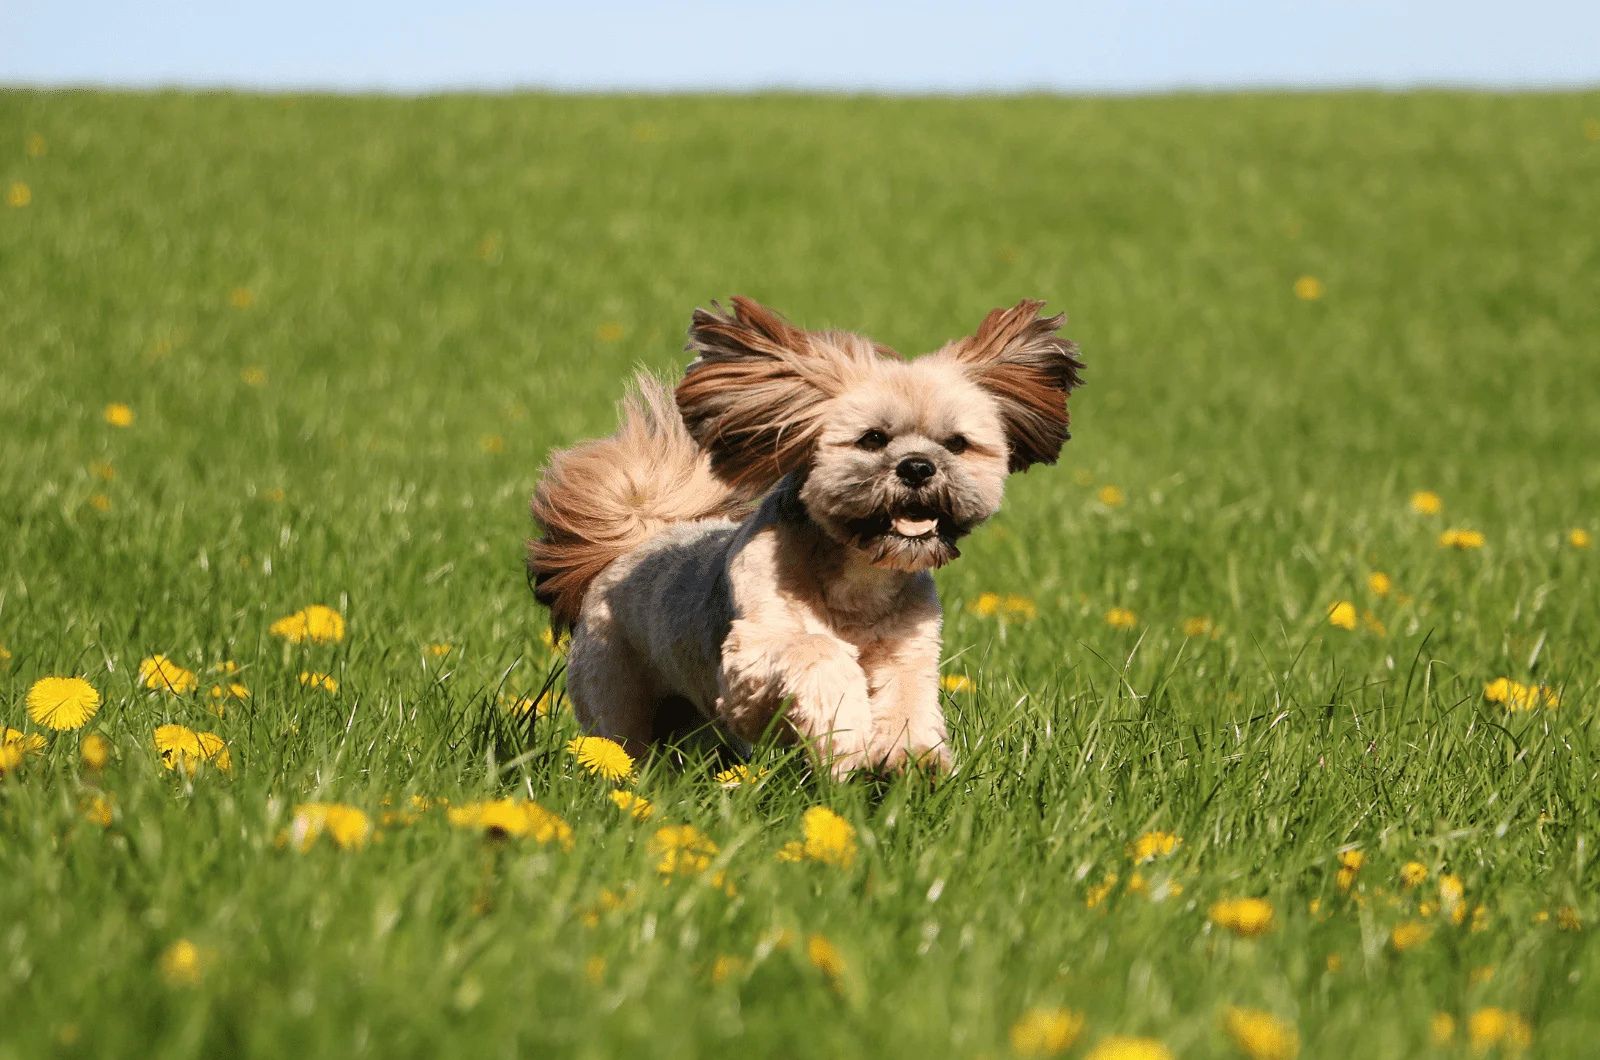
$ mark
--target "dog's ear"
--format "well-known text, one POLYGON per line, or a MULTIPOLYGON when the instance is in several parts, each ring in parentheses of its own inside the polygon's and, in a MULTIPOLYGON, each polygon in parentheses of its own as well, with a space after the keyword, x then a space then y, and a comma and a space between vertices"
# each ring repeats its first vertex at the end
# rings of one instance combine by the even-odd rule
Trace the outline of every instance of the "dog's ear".
POLYGON ((784 475, 807 464, 821 427, 823 405, 846 388, 865 363, 883 353, 856 335, 811 332, 791 324, 775 312, 747 298, 735 296, 729 314, 713 301, 711 310, 696 309, 685 349, 697 355, 675 392, 677 405, 692 436, 710 454, 714 471, 725 480, 752 491, 764 491, 784 475))
POLYGON ((1082 365, 1075 344, 1056 334, 1065 322, 1065 314, 1039 317, 1044 301, 1025 300, 1008 309, 998 308, 990 312, 973 335, 950 344, 940 353, 956 361, 975 382, 991 394, 998 403, 1009 447, 1009 471, 1021 471, 1036 463, 1054 463, 1069 434, 1068 393, 1081 384, 1082 365))

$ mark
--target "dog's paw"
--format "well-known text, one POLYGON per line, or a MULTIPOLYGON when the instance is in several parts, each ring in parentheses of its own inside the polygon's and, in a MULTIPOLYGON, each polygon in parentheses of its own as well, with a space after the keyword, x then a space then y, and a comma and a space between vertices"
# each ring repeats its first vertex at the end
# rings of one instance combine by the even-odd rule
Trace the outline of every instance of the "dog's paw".
POLYGON ((913 771, 936 775, 948 774, 955 764, 947 743, 942 740, 929 746, 903 739, 885 740, 875 740, 869 754, 872 768, 880 772, 893 773, 913 771))

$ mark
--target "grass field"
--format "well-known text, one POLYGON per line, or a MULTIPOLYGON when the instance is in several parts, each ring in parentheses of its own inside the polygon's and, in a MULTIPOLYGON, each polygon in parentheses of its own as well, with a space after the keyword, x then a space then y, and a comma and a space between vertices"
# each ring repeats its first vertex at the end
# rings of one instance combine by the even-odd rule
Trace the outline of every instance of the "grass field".
POLYGON ((1005 1056, 1014 1051, 1109 1056, 1112 1035, 1157 1038, 1175 1056, 1287 1056, 1291 1029, 1304 1057, 1508 1052, 1586 1057, 1600 1032, 1597 727, 1600 677, 1600 475, 1600 94, 1247 96, 1134 99, 554 98, 346 99, 0 92, 0 722, 24 735, 0 761, 0 1056, 1005 1056), (565 749, 576 728, 560 697, 560 655, 523 579, 526 500, 548 449, 603 432, 634 365, 676 373, 690 309, 736 292, 760 298, 806 325, 854 327, 909 351, 969 332, 988 308, 1036 295, 1067 311, 1089 367, 1063 462, 1014 480, 1004 512, 941 575, 956 773, 944 782, 823 783, 776 750, 760 783, 724 789, 704 756, 645 761, 630 788, 654 803, 652 820, 632 820, 565 749), (28 689, 46 675, 86 677, 104 701, 84 728, 55 733, 28 719, 28 689), (486 840, 473 802, 532 798, 571 828, 486 840), (164 723, 217 734, 229 763, 174 752, 167 770, 153 742, 164 723), (339 611, 343 637, 295 643, 269 629, 312 603, 339 611), (662 876, 661 827, 691 825, 713 844, 662 876), (196 676, 193 692, 140 688, 140 660, 159 654, 196 676), (817 805, 849 822, 813 836, 809 858, 778 860, 817 805), (304 803, 343 803, 364 813, 315 832, 304 803), (1256 926, 1218 901, 1270 902, 1270 928, 1256 926), (1271 1014, 1271 1029, 1227 1023, 1234 1006, 1271 1014), (547 716, 507 709, 550 686, 547 716), (110 741, 99 769, 82 756, 89 733, 110 741))

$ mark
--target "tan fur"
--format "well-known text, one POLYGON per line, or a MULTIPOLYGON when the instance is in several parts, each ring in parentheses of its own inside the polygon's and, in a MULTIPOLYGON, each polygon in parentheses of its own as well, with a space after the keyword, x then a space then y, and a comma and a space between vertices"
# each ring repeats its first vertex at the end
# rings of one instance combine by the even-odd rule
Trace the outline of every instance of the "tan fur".
POLYGON ((805 331, 758 303, 736 295, 732 314, 723 314, 715 302, 710 310, 695 310, 686 349, 699 355, 678 387, 675 397, 690 432, 711 454, 716 473, 736 483, 763 489, 803 463, 821 425, 820 413, 826 401, 844 391, 874 361, 893 353, 848 333, 805 331))
POLYGON ((620 429, 614 436, 552 453, 531 501, 532 515, 544 535, 529 544, 528 563, 538 600, 550 607, 557 628, 575 625, 587 586, 613 560, 634 550, 667 525, 748 511, 752 505, 747 495, 713 475, 708 459, 685 429, 668 392, 656 379, 640 374, 634 392, 622 404, 620 429))
POLYGON ((857 335, 802 330, 750 300, 735 298, 732 312, 696 311, 688 347, 699 355, 675 393, 684 422, 669 416, 659 389, 630 405, 618 436, 555 455, 533 502, 547 537, 534 545, 530 565, 558 620, 575 624, 566 685, 582 727, 643 752, 660 736, 664 702, 685 700, 736 740, 750 743, 769 733, 802 741, 836 775, 859 769, 948 768, 951 762, 938 688, 941 611, 930 570, 957 557, 959 539, 998 510, 1008 471, 1055 459, 1067 435, 1066 394, 1079 380, 1075 347, 1054 335, 1063 317, 1038 318, 1038 301, 990 313, 976 334, 912 362, 857 335), (752 511, 742 498, 755 489, 770 491, 752 511))
POLYGON ((1070 434, 1066 395, 1080 384, 1082 366, 1076 345, 1054 333, 1065 323, 1065 314, 1040 319, 1037 314, 1044 302, 1028 299, 1009 309, 996 309, 989 313, 973 336, 948 345, 936 356, 947 357, 966 368, 976 382, 998 398, 1011 443, 1010 470, 1020 471, 1037 462, 1053 463, 1070 434))

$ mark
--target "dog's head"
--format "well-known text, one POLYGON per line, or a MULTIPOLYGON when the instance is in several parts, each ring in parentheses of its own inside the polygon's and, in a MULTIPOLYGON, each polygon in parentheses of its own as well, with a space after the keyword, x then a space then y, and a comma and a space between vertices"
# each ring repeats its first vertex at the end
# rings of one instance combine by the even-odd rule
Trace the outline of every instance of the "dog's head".
POLYGON ((763 490, 793 471, 804 477, 799 497, 811 519, 834 539, 863 553, 876 565, 911 571, 939 566, 958 555, 956 541, 999 509, 1006 474, 1055 460, 1068 435, 1067 395, 1081 380, 1075 345, 1056 334, 1065 316, 1039 317, 1042 302, 1028 301, 989 313, 975 333, 913 360, 853 333, 802 330, 756 302, 736 296, 730 312, 696 310, 687 348, 697 354, 675 396, 690 433, 709 452, 717 474, 749 490, 763 490))

